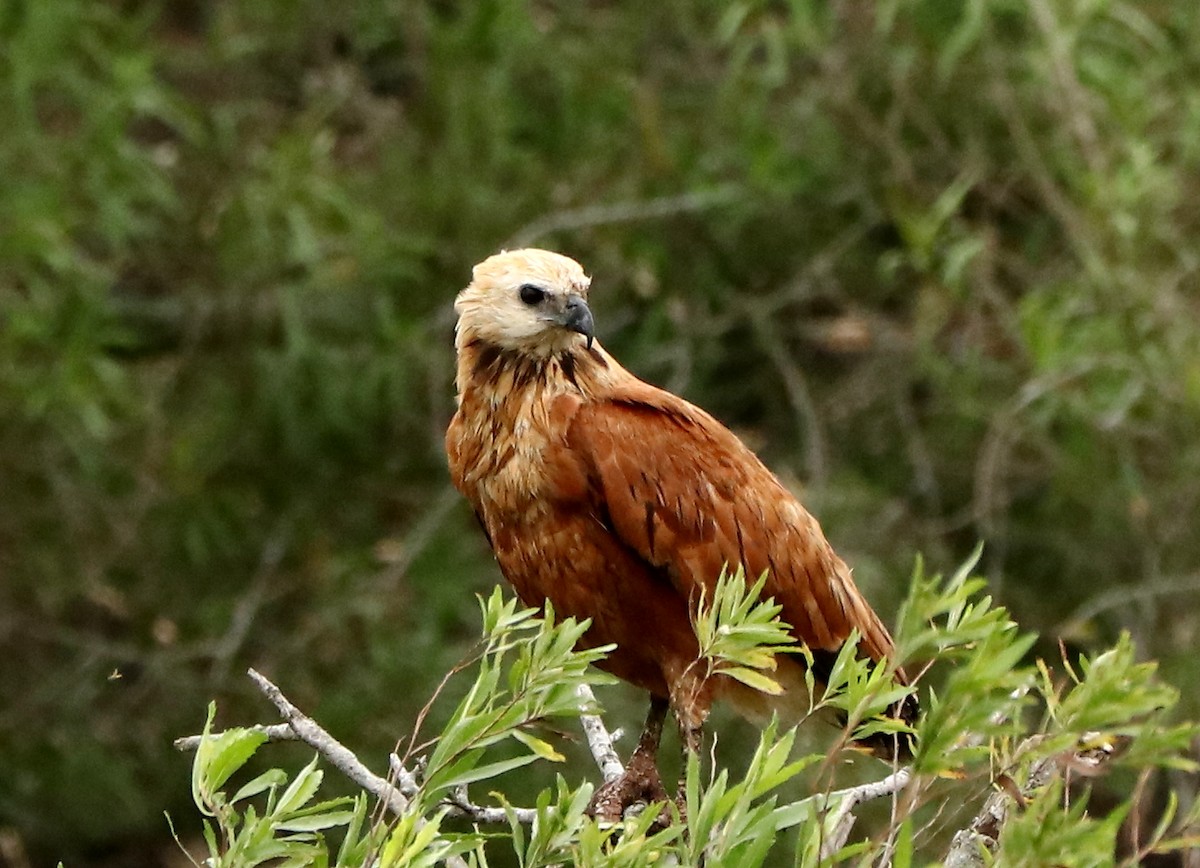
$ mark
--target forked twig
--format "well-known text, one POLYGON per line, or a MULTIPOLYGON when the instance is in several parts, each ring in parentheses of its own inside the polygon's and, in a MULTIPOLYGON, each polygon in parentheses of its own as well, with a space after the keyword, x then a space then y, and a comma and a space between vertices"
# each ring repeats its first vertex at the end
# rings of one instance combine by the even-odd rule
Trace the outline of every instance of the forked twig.
MULTIPOLYGON (((381 802, 389 812, 398 816, 406 811, 419 786, 415 777, 396 753, 389 756, 391 781, 374 774, 355 755, 291 702, 275 684, 253 668, 247 673, 262 693, 277 707, 286 722, 281 724, 257 725, 246 728, 265 735, 268 742, 303 740, 333 766, 381 802)), ((613 744, 614 738, 596 712, 596 699, 589 685, 581 685, 577 690, 581 711, 580 720, 592 754, 605 781, 612 780, 624 771, 613 744)), ((511 815, 520 823, 531 824, 536 817, 536 810, 528 808, 502 808, 477 805, 471 801, 464 786, 443 801, 453 817, 461 817, 480 824, 508 823, 511 815)), ((198 749, 203 736, 195 735, 176 739, 173 744, 178 751, 189 751, 198 749)))
POLYGON ((822 844, 820 854, 822 859, 830 858, 837 853, 845 846, 856 819, 853 812, 857 806, 865 802, 894 795, 904 789, 911 782, 913 775, 909 768, 901 768, 881 780, 836 791, 824 797, 824 804, 828 805, 835 800, 840 800, 827 821, 832 830, 830 836, 822 844))

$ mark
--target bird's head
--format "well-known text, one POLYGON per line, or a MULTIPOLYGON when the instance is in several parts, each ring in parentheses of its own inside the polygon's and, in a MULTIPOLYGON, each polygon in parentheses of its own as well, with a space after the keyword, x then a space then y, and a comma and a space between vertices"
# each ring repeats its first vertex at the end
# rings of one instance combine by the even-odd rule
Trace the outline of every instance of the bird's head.
POLYGON ((586 301, 590 279, 579 264, 569 257, 540 249, 524 249, 495 254, 474 267, 472 282, 456 296, 455 309, 458 316, 457 337, 459 346, 478 341, 506 350, 543 358, 564 352, 583 340, 591 348, 594 332, 593 318, 586 301))

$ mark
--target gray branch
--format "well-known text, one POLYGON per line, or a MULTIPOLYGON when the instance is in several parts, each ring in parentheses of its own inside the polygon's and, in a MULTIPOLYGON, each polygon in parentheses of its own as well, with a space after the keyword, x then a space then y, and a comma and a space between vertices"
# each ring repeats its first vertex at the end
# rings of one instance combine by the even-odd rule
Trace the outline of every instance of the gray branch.
MULTIPOLYGON (((376 775, 358 760, 355 754, 331 736, 313 720, 303 713, 285 697, 279 688, 251 667, 247 673, 264 694, 276 707, 299 738, 313 748, 336 768, 365 790, 374 796, 396 816, 402 816, 408 809, 409 799, 392 783, 376 775)), ((452 868, 468 868, 466 861, 456 855, 446 859, 446 864, 452 868)), ((417 818, 418 827, 425 824, 424 818, 417 818)))
MULTIPOLYGON (((245 728, 246 730, 263 734, 268 742, 293 741, 300 740, 300 738, 288 723, 268 725, 256 725, 245 728)), ((182 752, 197 750, 204 736, 198 735, 177 738, 172 744, 176 749, 182 752)))
POLYGON ((463 817, 480 824, 508 824, 510 811, 517 822, 526 825, 532 825, 538 816, 535 808, 510 808, 507 812, 504 808, 480 806, 470 801, 464 785, 442 802, 451 809, 449 815, 453 817, 463 817))
MULTIPOLYGON (((944 863, 945 868, 984 868, 992 863, 994 853, 1011 808, 1015 804, 1022 808, 1026 800, 1049 783, 1066 768, 1072 768, 1089 775, 1097 774, 1105 763, 1114 755, 1115 749, 1113 745, 1105 743, 1100 746, 1039 759, 1032 764, 1022 788, 1011 782, 1008 787, 999 787, 990 795, 968 828, 960 830, 954 835, 944 863)), ((1040 739, 1035 736, 1025 741, 1018 749, 1018 754, 1035 744, 1040 739)), ((1095 733, 1085 733, 1082 739, 1086 742, 1099 736, 1095 733)))
POLYGON ((597 702, 591 687, 582 683, 576 690, 576 694, 580 701, 580 722, 592 754, 606 783, 620 777, 625 770, 613 745, 613 737, 608 731, 599 715, 591 710, 596 708, 597 702))
MULTIPOLYGON (((252 668, 247 673, 265 696, 274 704, 286 721, 282 724, 252 726, 247 729, 263 734, 269 742, 302 740, 350 779, 385 805, 390 812, 398 816, 407 811, 411 799, 420 788, 416 778, 395 753, 389 756, 390 780, 377 776, 360 761, 357 756, 296 707, 275 684, 252 668)), ((581 711, 580 720, 593 756, 606 782, 620 776, 624 769, 613 744, 614 737, 594 710, 597 702, 589 685, 581 685, 577 690, 581 711)), ((450 811, 450 816, 464 818, 478 824, 505 824, 512 817, 522 824, 532 824, 536 818, 536 809, 488 807, 472 803, 464 786, 442 802, 450 811)), ((174 746, 179 751, 192 751, 199 747, 203 736, 196 735, 175 739, 174 746)), ((455 868, 465 868, 465 862, 458 858, 447 861, 455 868)))
POLYGON ((904 789, 912 781, 912 774, 909 768, 902 768, 880 780, 833 792, 824 797, 823 802, 826 806, 837 800, 837 806, 830 815, 827 822, 832 831, 829 838, 823 842, 820 855, 822 859, 829 859, 844 847, 855 822, 854 810, 859 804, 879 798, 892 796, 904 789))
POLYGON ((381 801, 396 816, 404 815, 410 801, 390 782, 376 775, 358 760, 356 755, 326 732, 322 727, 292 704, 277 686, 251 667, 247 673, 267 698, 274 704, 298 738, 306 743, 324 757, 336 768, 361 787, 381 801))

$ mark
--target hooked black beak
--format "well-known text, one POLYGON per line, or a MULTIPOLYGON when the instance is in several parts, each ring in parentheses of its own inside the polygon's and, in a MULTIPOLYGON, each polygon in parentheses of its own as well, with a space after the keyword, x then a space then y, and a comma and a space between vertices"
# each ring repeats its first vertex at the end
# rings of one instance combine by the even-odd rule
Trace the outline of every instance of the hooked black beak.
POLYGON ((586 336, 588 350, 592 348, 594 337, 594 322, 592 314, 585 301, 578 295, 572 294, 567 297, 565 308, 558 322, 566 329, 586 336))

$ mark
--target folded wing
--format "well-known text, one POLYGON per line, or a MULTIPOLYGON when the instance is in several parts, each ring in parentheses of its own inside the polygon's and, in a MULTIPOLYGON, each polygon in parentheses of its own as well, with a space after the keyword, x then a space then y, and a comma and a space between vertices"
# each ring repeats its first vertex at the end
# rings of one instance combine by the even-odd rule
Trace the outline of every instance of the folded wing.
POLYGON ((660 571, 680 594, 694 603, 702 587, 711 590, 723 568, 743 565, 751 578, 767 573, 764 595, 774 597, 797 639, 815 650, 836 652, 856 627, 861 634, 861 650, 875 660, 891 654, 893 644, 886 630, 853 583, 848 567, 832 550, 815 519, 741 441, 707 413, 670 394, 639 381, 604 400, 584 401, 574 415, 567 434, 569 448, 585 463, 593 484, 593 510, 623 543, 660 571))

